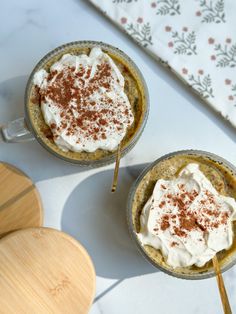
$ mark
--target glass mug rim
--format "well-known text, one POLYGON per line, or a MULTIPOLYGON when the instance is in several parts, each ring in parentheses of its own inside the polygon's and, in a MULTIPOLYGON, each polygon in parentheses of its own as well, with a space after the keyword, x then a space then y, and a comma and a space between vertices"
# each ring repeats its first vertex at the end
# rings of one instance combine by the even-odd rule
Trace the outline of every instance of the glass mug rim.
POLYGON ((139 126, 128 144, 124 146, 121 150, 121 157, 128 153, 135 145, 140 137, 145 127, 148 118, 150 106, 148 88, 142 73, 134 62, 128 55, 118 48, 109 44, 99 41, 82 40, 84 41, 75 41, 63 44, 54 49, 49 52, 42 58, 40 60, 33 69, 30 75, 26 86, 24 98, 25 116, 26 125, 35 138, 44 148, 55 156, 63 160, 80 166, 91 167, 97 167, 109 164, 115 162, 116 156, 116 150, 107 156, 98 159, 90 160, 83 160, 75 159, 61 155, 61 154, 55 151, 41 139, 31 120, 29 112, 29 105, 28 107, 29 98, 33 84, 33 78, 35 73, 40 69, 52 58, 63 52, 63 50, 70 48, 91 48, 97 46, 109 52, 114 53, 115 57, 117 55, 123 60, 130 65, 131 68, 137 76, 140 82, 142 87, 143 101, 145 103, 143 115, 142 120, 139 126))
MULTIPOLYGON (((221 163, 225 166, 236 176, 236 167, 231 163, 222 157, 210 152, 200 150, 190 149, 185 150, 181 150, 173 152, 163 155, 154 161, 149 164, 141 172, 138 177, 133 184, 129 192, 126 211, 126 217, 128 225, 128 229, 132 239, 135 243, 138 250, 144 258, 156 268, 171 276, 182 279, 197 280, 211 278, 215 276, 215 272, 213 268, 205 273, 187 274, 179 273, 168 269, 153 261, 146 252, 143 248, 140 242, 137 237, 136 232, 134 228, 133 222, 132 209, 133 201, 138 187, 141 182, 147 173, 155 166, 160 162, 174 156, 181 155, 185 155, 202 156, 210 159, 219 163, 221 163)), ((236 252, 231 256, 232 260, 223 264, 221 268, 222 273, 228 270, 233 267, 236 263, 236 252)), ((236 233, 234 236, 236 237, 236 233)))

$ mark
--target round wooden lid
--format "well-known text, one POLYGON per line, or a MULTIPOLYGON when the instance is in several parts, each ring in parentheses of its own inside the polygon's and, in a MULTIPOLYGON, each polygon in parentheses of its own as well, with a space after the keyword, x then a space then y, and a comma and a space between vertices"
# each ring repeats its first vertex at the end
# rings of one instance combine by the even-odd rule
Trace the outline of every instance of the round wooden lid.
POLYGON ((57 313, 84 314, 88 312, 94 297, 95 289, 95 271, 91 260, 88 254, 81 244, 65 233, 49 228, 30 228, 14 232, 5 237, 0 240, 0 308, 3 312, 8 314, 23 313, 57 313))
POLYGON ((13 166, 9 164, 0 162, 0 238, 12 231, 24 228, 31 227, 38 227, 42 226, 43 220, 43 211, 41 202, 39 194, 35 186, 28 176, 13 166))

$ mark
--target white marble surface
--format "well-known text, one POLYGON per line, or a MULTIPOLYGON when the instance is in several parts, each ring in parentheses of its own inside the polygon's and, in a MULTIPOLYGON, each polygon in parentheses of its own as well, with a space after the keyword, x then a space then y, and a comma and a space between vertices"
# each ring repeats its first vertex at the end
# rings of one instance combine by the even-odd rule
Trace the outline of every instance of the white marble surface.
MULTIPOLYGON (((50 155, 36 142, 21 144, 0 144, 0 159, 16 165, 28 174, 35 182, 41 194, 45 211, 45 225, 64 230, 78 239, 86 247, 94 262, 97 274, 97 283, 96 298, 91 310, 92 314, 102 313, 109 314, 176 314, 195 314, 199 313, 214 314, 222 313, 220 301, 215 279, 196 281, 187 281, 173 278, 153 268, 140 256, 128 235, 125 217, 125 207, 128 191, 134 179, 145 164, 166 153, 181 149, 195 148, 215 152, 236 165, 236 152, 235 148, 236 130, 233 129, 187 90, 170 74, 147 55, 91 7, 86 1, 78 0, 41 0, 1 1, 0 23, 0 124, 23 115, 23 97, 25 85, 32 68, 39 59, 50 50, 61 44, 76 40, 101 40, 117 46, 126 52, 138 64, 146 79, 150 91, 151 108, 149 120, 142 137, 135 148, 123 159, 118 191, 113 195, 109 194, 113 165, 88 171, 66 163, 50 155)), ((224 275, 233 311, 236 312, 236 266, 224 275)))

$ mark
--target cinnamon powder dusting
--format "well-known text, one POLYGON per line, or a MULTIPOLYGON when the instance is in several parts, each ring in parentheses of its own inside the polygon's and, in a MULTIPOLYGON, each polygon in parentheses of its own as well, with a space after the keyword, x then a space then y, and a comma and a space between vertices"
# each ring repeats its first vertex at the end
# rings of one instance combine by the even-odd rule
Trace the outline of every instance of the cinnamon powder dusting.
POLYGON ((157 219, 155 228, 159 228, 163 231, 170 227, 171 229, 171 233, 179 237, 187 237, 188 233, 194 230, 198 230, 202 232, 206 232, 213 229, 217 228, 221 225, 226 225, 229 217, 229 213, 225 211, 219 211, 219 205, 215 200, 214 195, 210 192, 206 190, 204 192, 204 196, 203 200, 200 200, 198 206, 198 210, 191 210, 190 206, 195 199, 198 195, 198 191, 194 190, 190 192, 186 191, 183 185, 180 187, 179 185, 180 192, 176 194, 168 193, 164 195, 164 200, 159 204, 159 208, 166 206, 165 209, 168 209, 168 206, 174 207, 177 209, 176 214, 174 214, 167 210, 157 219))
POLYGON ((91 75, 92 71, 92 67, 83 68, 81 65, 76 71, 75 67, 66 66, 60 71, 51 71, 47 78, 47 86, 42 88, 34 87, 38 98, 34 100, 41 104, 46 101, 56 106, 60 111, 61 122, 59 126, 52 123, 50 127, 54 136, 59 133, 65 130, 67 136, 75 135, 79 132, 82 137, 93 139, 93 141, 103 140, 107 138, 107 129, 114 132, 120 132, 123 128, 124 123, 130 125, 129 121, 132 120, 132 111, 128 110, 123 98, 111 99, 108 93, 113 91, 113 86, 112 69, 109 63, 105 62, 97 65, 96 71, 91 75), (97 102, 93 98, 96 93, 101 93, 101 88, 104 92, 97 102))

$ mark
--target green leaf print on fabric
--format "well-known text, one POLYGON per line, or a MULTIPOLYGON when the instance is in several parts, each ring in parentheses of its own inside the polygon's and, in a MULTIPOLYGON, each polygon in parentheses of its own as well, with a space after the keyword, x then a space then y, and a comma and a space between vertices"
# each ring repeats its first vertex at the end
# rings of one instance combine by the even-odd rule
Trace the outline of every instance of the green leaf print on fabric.
POLYGON ((198 91, 202 97, 206 99, 207 98, 212 97, 212 98, 214 97, 213 92, 211 78, 209 74, 204 76, 203 75, 203 70, 199 70, 198 73, 199 75, 194 76, 193 74, 188 77, 191 87, 192 87, 198 91))
POLYGON ((214 50, 216 51, 215 58, 215 59, 217 62, 216 66, 219 67, 235 67, 236 65, 236 44, 229 45, 231 44, 231 39, 229 38, 227 39, 226 40, 226 44, 216 44, 214 50))
MULTIPOLYGON (((172 37, 173 41, 168 42, 168 47, 171 48, 175 48, 174 52, 175 54, 184 55, 197 55, 196 51, 197 47, 195 43, 196 41, 196 35, 194 31, 190 32, 188 32, 188 28, 183 26, 182 33, 175 31, 172 32, 172 37)), ((172 27, 166 26, 165 29, 166 32, 170 32, 172 27)))
POLYGON ((129 34, 139 43, 144 47, 146 47, 153 44, 152 41, 151 30, 150 23, 145 23, 143 24, 141 20, 143 18, 138 18, 137 23, 131 23, 127 25, 126 29, 129 34))
POLYGON ((201 11, 198 11, 196 15, 198 16, 202 16, 202 22, 205 23, 224 23, 226 22, 225 18, 224 5, 224 0, 213 1, 211 0, 210 1, 204 0, 198 0, 200 5, 201 11))
POLYGON ((180 15, 180 9, 179 0, 158 0, 157 2, 158 10, 156 14, 159 15, 169 15, 173 16, 177 14, 178 15, 180 15))

